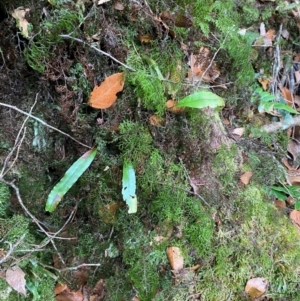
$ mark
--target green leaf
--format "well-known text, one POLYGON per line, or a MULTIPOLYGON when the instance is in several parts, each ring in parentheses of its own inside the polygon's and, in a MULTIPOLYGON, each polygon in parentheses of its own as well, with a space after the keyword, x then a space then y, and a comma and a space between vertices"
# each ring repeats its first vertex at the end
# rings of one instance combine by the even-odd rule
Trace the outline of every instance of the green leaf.
POLYGON ((202 90, 192 94, 191 94, 181 100, 177 103, 177 107, 188 107, 201 109, 202 108, 209 107, 213 109, 218 108, 223 108, 225 105, 224 100, 220 97, 212 92, 206 90, 202 90))
POLYGON ((63 177, 54 187, 51 191, 48 197, 46 205, 45 210, 49 212, 53 212, 56 208, 62 198, 73 185, 90 165, 94 159, 97 152, 97 147, 88 151, 75 162, 67 171, 63 177))
POLYGON ((295 210, 299 210, 300 208, 300 201, 296 201, 295 204, 295 210))
POLYGON ((271 191, 273 195, 274 194, 277 199, 281 201, 285 201, 287 197, 287 195, 283 193, 272 189, 271 191))
POLYGON ((129 208, 128 213, 136 213, 137 211, 137 205, 136 186, 136 181, 135 172, 133 167, 131 163, 125 161, 123 165, 123 172, 122 187, 122 191, 123 199, 127 204, 129 208))
POLYGON ((294 109, 286 104, 282 103, 274 103, 274 108, 278 110, 284 110, 290 112, 290 113, 299 114, 299 112, 294 109))

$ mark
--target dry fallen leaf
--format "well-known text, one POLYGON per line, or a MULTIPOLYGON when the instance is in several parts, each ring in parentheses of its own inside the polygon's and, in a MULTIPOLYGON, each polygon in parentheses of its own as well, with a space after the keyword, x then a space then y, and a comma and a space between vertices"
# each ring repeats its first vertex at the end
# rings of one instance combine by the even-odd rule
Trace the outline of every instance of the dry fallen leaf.
POLYGON ((29 22, 27 21, 25 17, 27 12, 31 11, 30 10, 29 8, 24 9, 23 7, 18 7, 20 8, 17 8, 13 11, 12 16, 15 20, 16 18, 17 24, 18 26, 21 31, 22 35, 27 38, 29 37, 28 30, 29 22))
POLYGON ((116 217, 116 214, 117 210, 124 204, 121 202, 114 202, 107 204, 100 207, 100 215, 102 219, 103 222, 107 224, 110 224, 114 222, 116 217))
POLYGON ((279 89, 280 87, 282 97, 286 100, 286 103, 290 106, 294 105, 293 104, 293 99, 294 99, 293 95, 289 89, 285 87, 283 87, 279 85, 279 89))
POLYGON ((245 292, 248 294, 251 299, 255 299, 262 296, 266 291, 268 287, 269 283, 265 278, 257 277, 259 278, 253 278, 249 280, 248 281, 245 288, 245 292))
POLYGON ((237 135, 241 137, 244 133, 245 129, 242 127, 240 128, 236 128, 232 131, 232 135, 233 134, 237 135))
POLYGON ((275 207, 279 209, 284 208, 286 208, 286 202, 285 201, 277 200, 277 198, 274 202, 275 207))
MULTIPOLYGON (((56 294, 56 301, 83 301, 83 295, 81 291, 80 290, 76 291, 70 291, 68 287, 67 287, 58 294, 56 294)), ((60 291, 60 289, 57 290, 60 291)))
POLYGON ((149 121, 150 125, 155 126, 161 127, 162 126, 165 124, 165 120, 163 118, 156 115, 152 115, 149 117, 149 121))
POLYGON ((154 39, 153 36, 149 35, 150 34, 146 34, 144 35, 139 35, 139 41, 143 44, 149 44, 154 39))
POLYGON ((67 285, 65 284, 63 284, 57 283, 54 289, 54 290, 55 295, 57 295, 61 293, 62 292, 67 289, 67 285))
POLYGON ((184 260, 183 256, 182 256, 179 248, 171 246, 167 248, 167 256, 169 260, 171 267, 173 271, 178 272, 183 269, 184 260))
POLYGON ((119 1, 114 4, 114 8, 117 10, 122 11, 124 10, 124 5, 120 2, 119 1))
POLYGON ((300 211, 296 210, 293 210, 290 214, 290 218, 299 228, 300 224, 300 211))
POLYGON ((248 185, 252 176, 253 176, 253 173, 250 171, 246 172, 240 177, 241 182, 246 185, 248 185))
POLYGON ((6 280, 9 285, 16 291, 26 297, 26 291, 25 287, 26 285, 25 274, 22 270, 22 269, 17 266, 14 266, 6 271, 6 280))
POLYGON ((93 90, 90 96, 89 102, 88 103, 91 107, 99 109, 104 109, 108 108, 115 102, 117 98, 116 94, 121 91, 122 91, 124 84, 125 80, 124 78, 124 74, 123 72, 121 73, 117 73, 112 75, 108 77, 102 82, 100 86, 96 86, 93 90))
POLYGON ((269 78, 259 78, 257 79, 258 81, 262 86, 263 90, 267 91, 265 90, 267 90, 269 85, 271 81, 269 78))
POLYGON ((217 79, 220 75, 220 71, 217 65, 213 60, 212 62, 212 57, 209 49, 204 47, 201 47, 198 54, 193 54, 190 56, 189 63, 190 68, 191 66, 191 71, 188 72, 188 80, 191 82, 197 82, 201 81, 206 82, 212 82, 217 79))
POLYGON ((91 293, 89 301, 100 301, 104 300, 105 297, 106 285, 103 279, 100 279, 96 284, 91 293))

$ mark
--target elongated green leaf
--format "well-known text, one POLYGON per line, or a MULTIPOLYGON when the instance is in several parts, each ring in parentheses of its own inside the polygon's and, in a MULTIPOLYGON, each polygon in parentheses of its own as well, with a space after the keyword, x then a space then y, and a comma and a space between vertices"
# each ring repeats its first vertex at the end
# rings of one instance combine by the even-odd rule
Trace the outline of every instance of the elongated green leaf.
POLYGON ((136 213, 137 211, 137 206, 136 187, 136 183, 135 172, 133 167, 131 163, 125 161, 123 167, 122 191, 123 199, 127 204, 129 208, 128 213, 136 213))
POLYGON ((97 148, 88 151, 75 162, 67 171, 63 177, 54 187, 51 191, 48 197, 46 205, 45 210, 49 212, 53 212, 56 208, 62 198, 73 185, 90 165, 95 157, 97 152, 97 148))
POLYGON ((192 94, 188 95, 177 103, 177 107, 188 107, 201 109, 202 108, 209 107, 214 109, 217 108, 223 108, 225 105, 224 100, 220 97, 212 92, 206 90, 202 90, 192 94))

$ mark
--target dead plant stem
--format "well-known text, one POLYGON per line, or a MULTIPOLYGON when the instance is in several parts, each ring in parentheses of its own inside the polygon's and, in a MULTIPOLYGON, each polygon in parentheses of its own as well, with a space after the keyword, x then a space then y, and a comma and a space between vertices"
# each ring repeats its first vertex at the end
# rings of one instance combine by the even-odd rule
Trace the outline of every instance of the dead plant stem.
POLYGON ((37 121, 43 125, 55 131, 56 131, 69 138, 81 145, 89 149, 91 149, 91 146, 85 145, 87 144, 82 143, 74 138, 68 134, 48 124, 41 119, 35 116, 20 109, 18 107, 7 104, 0 102, 0 106, 2 106, 10 108, 19 112, 37 121))
POLYGON ((80 39, 70 36, 72 35, 65 34, 61 34, 63 35, 58 35, 64 39, 69 39, 80 43, 91 48, 97 52, 108 57, 117 63, 121 65, 127 69, 131 70, 132 71, 136 71, 136 70, 125 64, 120 61, 108 53, 105 52, 96 47, 91 45, 80 39))

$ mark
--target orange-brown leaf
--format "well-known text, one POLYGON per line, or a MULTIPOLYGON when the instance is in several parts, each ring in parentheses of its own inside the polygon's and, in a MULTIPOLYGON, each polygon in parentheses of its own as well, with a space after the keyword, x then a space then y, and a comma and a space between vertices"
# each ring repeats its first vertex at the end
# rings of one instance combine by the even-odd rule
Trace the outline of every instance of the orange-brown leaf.
POLYGON ((104 109, 108 108, 115 102, 117 98, 116 94, 121 91, 122 91, 124 84, 125 81, 123 72, 119 73, 117 73, 112 75, 108 77, 102 82, 100 86, 95 87, 91 94, 89 101, 89 105, 94 108, 100 109, 104 109))
POLYGON ((168 100, 165 104, 165 105, 168 111, 173 112, 171 113, 177 114, 182 113, 184 111, 184 107, 176 107, 176 101, 172 99, 168 100))
POLYGON ((241 182, 246 185, 248 185, 253 174, 251 171, 247 171, 249 172, 245 172, 240 178, 241 182))
POLYGON ((179 248, 171 246, 167 248, 167 256, 169 260, 171 266, 173 271, 177 272, 183 269, 184 259, 181 253, 179 248))
POLYGON ((249 280, 248 281, 245 288, 245 292, 248 294, 251 299, 255 299, 262 296, 266 291, 268 287, 269 283, 265 278, 257 277, 259 278, 253 278, 249 280))

